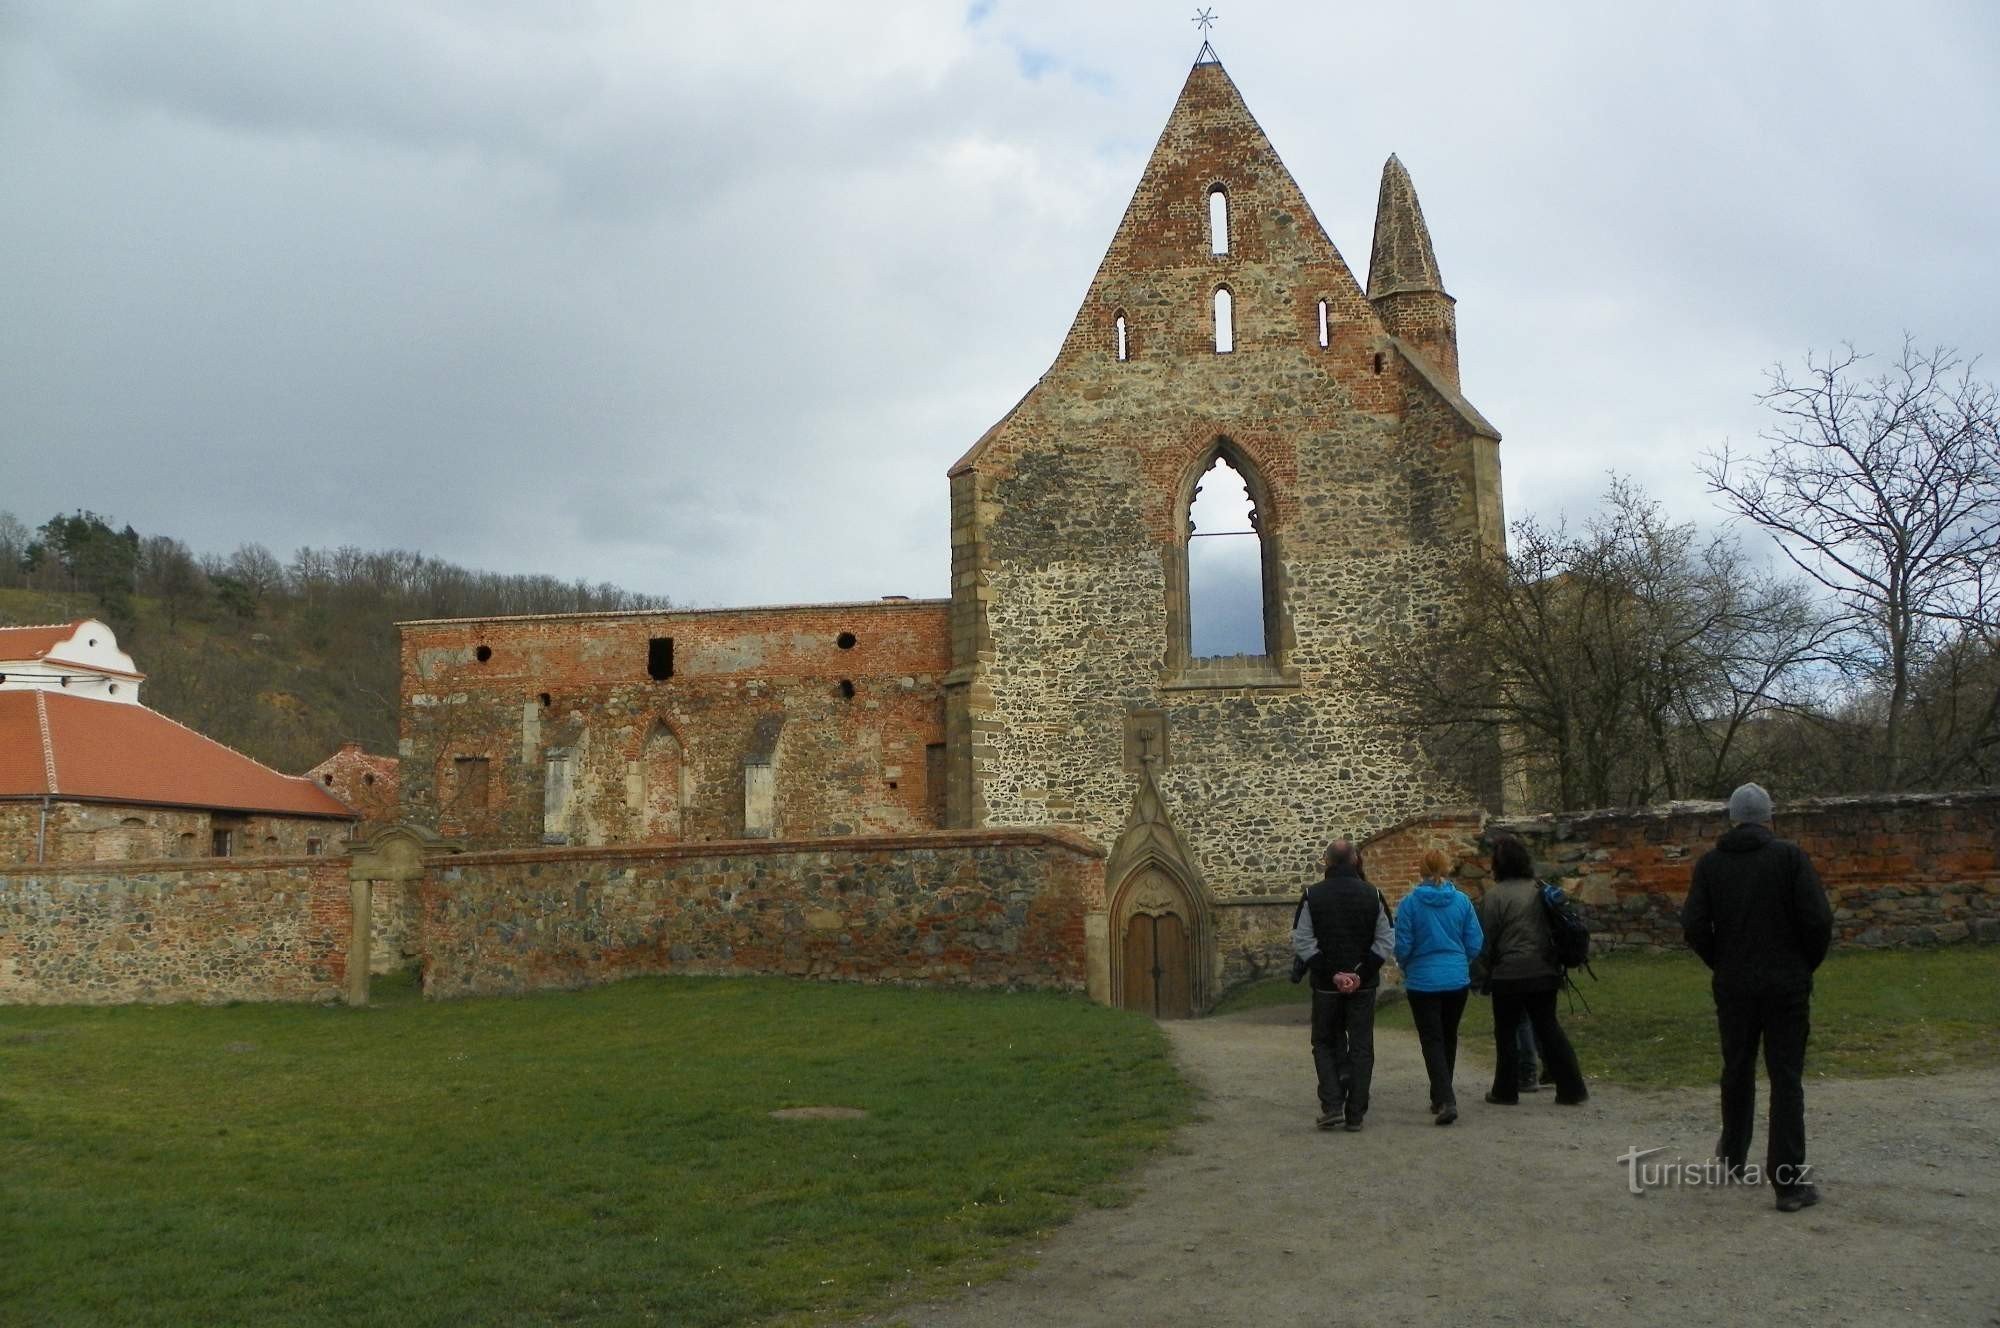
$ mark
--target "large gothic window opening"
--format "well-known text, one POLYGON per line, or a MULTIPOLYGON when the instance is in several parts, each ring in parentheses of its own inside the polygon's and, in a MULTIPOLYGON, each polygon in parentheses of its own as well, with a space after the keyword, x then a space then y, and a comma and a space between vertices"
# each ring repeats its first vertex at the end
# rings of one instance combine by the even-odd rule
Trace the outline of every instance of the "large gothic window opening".
POLYGON ((1225 456, 1219 454, 1198 482, 1190 508, 1187 553, 1189 655, 1194 658, 1242 655, 1259 656, 1267 652, 1264 583, 1264 549, 1259 516, 1244 479, 1225 456))

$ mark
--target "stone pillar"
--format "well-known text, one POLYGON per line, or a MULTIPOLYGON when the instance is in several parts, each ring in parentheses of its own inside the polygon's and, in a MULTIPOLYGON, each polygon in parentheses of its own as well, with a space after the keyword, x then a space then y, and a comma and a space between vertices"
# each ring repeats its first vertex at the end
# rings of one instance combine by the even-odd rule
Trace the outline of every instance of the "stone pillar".
POLYGON ((373 884, 371 880, 350 878, 350 889, 352 928, 347 962, 346 1003, 356 1007, 367 1006, 369 998, 373 884))

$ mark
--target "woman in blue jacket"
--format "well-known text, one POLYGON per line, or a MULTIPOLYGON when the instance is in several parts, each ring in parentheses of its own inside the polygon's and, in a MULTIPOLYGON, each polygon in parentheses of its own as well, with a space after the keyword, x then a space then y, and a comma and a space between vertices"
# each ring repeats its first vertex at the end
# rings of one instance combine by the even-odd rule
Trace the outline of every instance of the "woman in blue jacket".
POLYGON ((1422 878, 1395 912, 1394 946, 1430 1083, 1431 1110, 1438 1126, 1450 1125, 1458 1118, 1453 1083, 1459 1024, 1468 999, 1470 963, 1483 947, 1484 937, 1473 904, 1446 876, 1451 861, 1440 848, 1426 848, 1420 859, 1422 878))

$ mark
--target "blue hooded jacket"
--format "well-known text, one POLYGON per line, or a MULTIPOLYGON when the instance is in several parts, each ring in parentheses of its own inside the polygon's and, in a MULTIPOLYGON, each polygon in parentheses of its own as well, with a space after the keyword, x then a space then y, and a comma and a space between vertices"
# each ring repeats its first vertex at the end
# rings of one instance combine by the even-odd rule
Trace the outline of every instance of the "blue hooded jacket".
POLYGON ((1411 891, 1395 913, 1394 946, 1396 959, 1403 970, 1405 990, 1421 992, 1454 991, 1469 987, 1469 963, 1482 949, 1484 937, 1473 903, 1449 881, 1421 883, 1411 891))

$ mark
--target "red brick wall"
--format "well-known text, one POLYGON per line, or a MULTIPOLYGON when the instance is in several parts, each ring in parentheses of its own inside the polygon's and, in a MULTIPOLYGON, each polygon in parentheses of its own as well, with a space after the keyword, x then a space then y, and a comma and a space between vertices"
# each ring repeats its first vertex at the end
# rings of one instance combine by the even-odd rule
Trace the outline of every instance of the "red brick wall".
POLYGON ((520 848, 543 843, 545 764, 551 749, 568 753, 575 790, 566 831, 571 846, 734 839, 745 835, 745 763, 768 761, 775 783, 773 838, 908 832, 936 827, 941 793, 927 779, 927 748, 943 742, 941 679, 948 666, 945 604, 933 601, 884 601, 794 608, 605 614, 415 623, 403 625, 402 815, 479 848, 520 848), (663 681, 648 677, 650 639, 673 641, 673 674, 663 681), (486 761, 485 799, 464 797, 465 758, 486 761))
MULTIPOLYGON (((1834 904, 1837 941, 1858 946, 1929 944, 1972 938, 2000 941, 2000 866, 1996 866, 1996 843, 2000 843, 2000 790, 1952 794, 1879 796, 1825 799, 1779 807, 1774 829, 1810 854, 1834 904)), ((1400 892, 1414 879, 1414 856, 1429 841, 1453 847, 1466 865, 1457 880, 1475 894, 1485 881, 1483 833, 1504 828, 1527 841, 1542 875, 1560 882, 1582 903, 1600 945, 1667 949, 1682 945, 1678 916, 1694 864, 1728 826, 1721 803, 1682 803, 1656 808, 1479 821, 1465 813, 1441 813, 1404 822, 1367 842, 1367 864, 1371 878, 1400 892)))
POLYGON ((826 842, 770 842, 480 853, 433 859, 421 893, 425 995, 439 997, 579 986, 647 974, 781 974, 843 980, 1084 990, 1084 917, 1103 891, 1101 853, 1079 839, 1035 832, 971 831, 826 842))
POLYGON ((313 779, 359 813, 362 821, 371 826, 391 825, 398 820, 399 790, 398 762, 396 758, 366 753, 358 742, 348 742, 331 757, 306 772, 306 777, 313 779))
POLYGON ((351 918, 345 858, 265 859, 254 864, 219 859, 0 867, 0 1003, 47 1004, 256 1000, 316 1001, 337 998, 344 980, 351 918))

